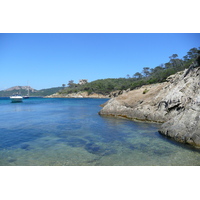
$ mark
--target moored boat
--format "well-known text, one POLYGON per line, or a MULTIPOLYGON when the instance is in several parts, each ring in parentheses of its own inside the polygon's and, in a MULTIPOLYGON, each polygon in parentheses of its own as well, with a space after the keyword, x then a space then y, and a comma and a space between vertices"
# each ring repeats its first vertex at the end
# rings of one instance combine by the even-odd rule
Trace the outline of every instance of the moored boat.
POLYGON ((24 99, 28 99, 29 97, 29 85, 27 91, 28 89, 28 92, 26 96, 23 96, 24 99))
POLYGON ((22 96, 18 95, 12 95, 14 96, 10 96, 10 98, 12 102, 13 103, 18 102, 22 102, 23 98, 22 96))

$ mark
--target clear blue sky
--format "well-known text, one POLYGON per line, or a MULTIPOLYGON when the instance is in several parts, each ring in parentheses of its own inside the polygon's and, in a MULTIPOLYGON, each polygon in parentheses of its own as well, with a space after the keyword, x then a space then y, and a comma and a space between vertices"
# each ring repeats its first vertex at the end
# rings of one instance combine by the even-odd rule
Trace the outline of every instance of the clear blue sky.
POLYGON ((30 86, 36 89, 40 89, 60 86, 64 83, 67 84, 69 80, 74 80, 75 83, 78 83, 79 79, 88 79, 89 82, 99 79, 126 77, 127 74, 132 75, 137 72, 141 72, 144 67, 148 67, 153 68, 161 64, 169 61, 169 56, 175 53, 181 58, 192 48, 200 46, 200 34, 198 33, 148 33, 99 33, 75 33, 59 33, 55 34, 49 33, 9 33, 11 34, 0 33, 0 90, 6 89, 10 87, 19 85, 22 86, 27 85, 27 81, 30 86))

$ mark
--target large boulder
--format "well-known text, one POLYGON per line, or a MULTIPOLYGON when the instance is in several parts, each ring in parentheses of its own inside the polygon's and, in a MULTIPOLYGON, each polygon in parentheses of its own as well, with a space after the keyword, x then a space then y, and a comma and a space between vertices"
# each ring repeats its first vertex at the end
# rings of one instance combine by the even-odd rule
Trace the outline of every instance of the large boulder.
POLYGON ((200 105, 195 105, 192 107, 187 109, 168 121, 164 123, 159 131, 162 134, 170 137, 175 139, 175 140, 183 143, 187 143, 196 146, 200 146, 200 105))
POLYGON ((110 99, 100 112, 99 114, 102 115, 107 115, 119 117, 124 117, 135 120, 162 122, 166 121, 165 120, 165 116, 166 112, 165 108, 161 105, 158 107, 156 106, 158 101, 160 100, 161 102, 161 98, 159 97, 158 96, 156 100, 151 97, 155 97, 157 93, 161 91, 162 89, 167 83, 164 83, 160 84, 156 84, 144 86, 140 88, 123 94, 115 98, 110 99))

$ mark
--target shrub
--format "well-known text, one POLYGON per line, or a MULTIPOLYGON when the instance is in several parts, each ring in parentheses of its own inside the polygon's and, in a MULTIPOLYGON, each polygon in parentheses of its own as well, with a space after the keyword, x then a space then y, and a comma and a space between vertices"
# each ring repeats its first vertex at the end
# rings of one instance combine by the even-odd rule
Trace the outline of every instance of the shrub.
POLYGON ((145 94, 150 90, 147 89, 146 88, 143 92, 143 94, 145 94))

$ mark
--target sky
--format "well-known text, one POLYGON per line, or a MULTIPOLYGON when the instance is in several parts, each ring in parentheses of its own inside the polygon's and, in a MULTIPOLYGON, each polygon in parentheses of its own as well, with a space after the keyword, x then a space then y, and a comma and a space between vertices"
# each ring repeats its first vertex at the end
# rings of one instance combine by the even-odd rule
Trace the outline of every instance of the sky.
POLYGON ((128 73, 131 77, 135 72, 142 72, 143 67, 148 67, 153 68, 161 64, 169 61, 169 56, 176 53, 181 58, 186 55, 189 50, 194 47, 200 47, 200 33, 0 33, 0 90, 6 89, 13 86, 22 86, 29 85, 35 89, 40 89, 63 86, 61 84, 67 84, 71 80, 78 84, 79 79, 88 79, 89 82, 99 79, 125 77, 128 73))

